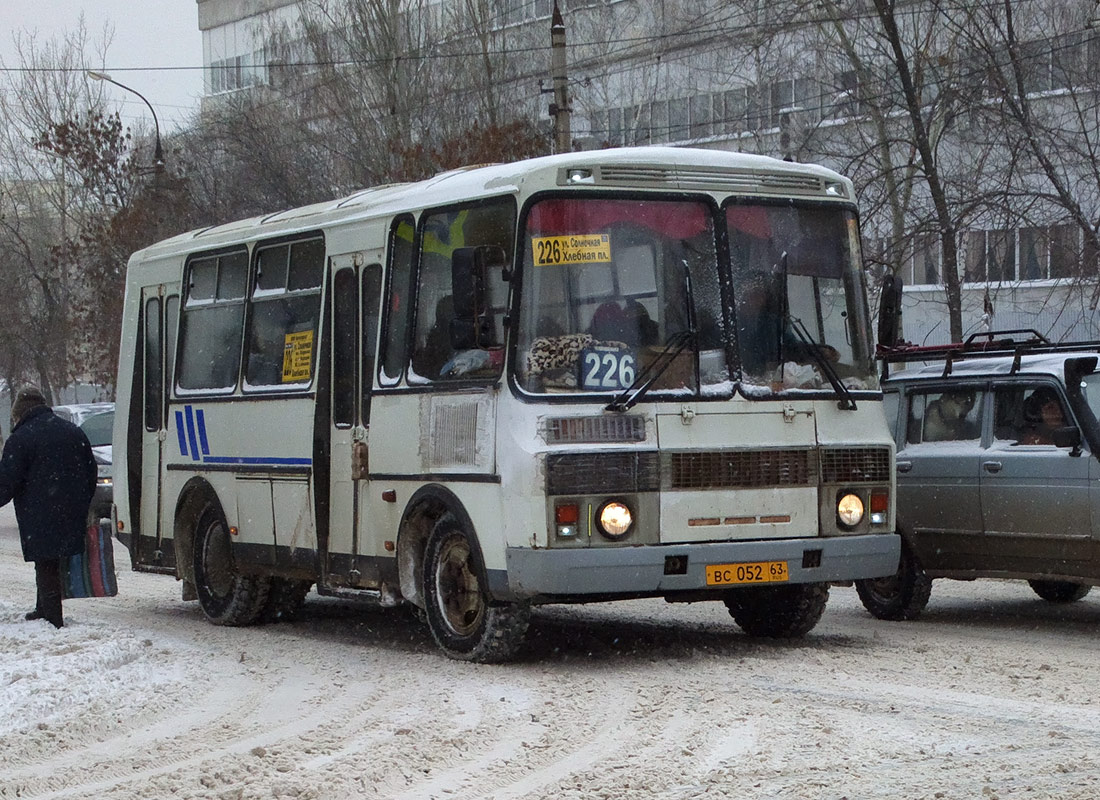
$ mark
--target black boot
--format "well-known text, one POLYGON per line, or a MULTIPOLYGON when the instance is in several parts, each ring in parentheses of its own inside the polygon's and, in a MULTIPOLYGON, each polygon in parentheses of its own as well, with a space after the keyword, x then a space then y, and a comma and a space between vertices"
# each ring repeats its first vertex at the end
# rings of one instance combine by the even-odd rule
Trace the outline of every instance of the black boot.
POLYGON ((38 608, 25 614, 25 619, 29 621, 33 620, 42 619, 44 615, 38 608))
POLYGON ((62 599, 63 595, 60 574, 60 559, 47 559, 35 561, 38 598, 36 609, 40 614, 40 618, 44 618, 57 628, 63 627, 62 599))

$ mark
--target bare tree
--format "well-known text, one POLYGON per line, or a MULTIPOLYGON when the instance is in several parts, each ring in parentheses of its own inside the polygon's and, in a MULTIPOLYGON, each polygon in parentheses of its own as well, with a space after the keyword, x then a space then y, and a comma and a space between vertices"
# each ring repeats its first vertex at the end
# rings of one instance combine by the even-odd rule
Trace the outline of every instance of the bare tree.
MULTIPOLYGON (((60 38, 41 43, 32 36, 14 34, 21 70, 5 72, 0 87, 0 184, 3 206, 0 234, 5 280, 0 283, 0 323, 4 330, 4 359, 9 380, 37 380, 49 397, 76 376, 69 311, 77 280, 67 263, 57 257, 57 247, 77 232, 88 217, 96 213, 101 200, 100 189, 88 186, 69 161, 37 146, 46 131, 65 120, 71 120, 100 107, 100 95, 84 80, 84 71, 90 64, 89 42, 82 18, 74 31, 60 38)), ((100 54, 110 39, 105 32, 100 54)))

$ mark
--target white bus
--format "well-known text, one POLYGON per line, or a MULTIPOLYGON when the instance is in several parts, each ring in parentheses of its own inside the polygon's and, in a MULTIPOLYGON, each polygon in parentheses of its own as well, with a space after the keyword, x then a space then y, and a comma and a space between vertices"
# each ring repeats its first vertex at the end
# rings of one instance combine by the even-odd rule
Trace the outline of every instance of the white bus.
POLYGON ((893 443, 884 421, 874 362, 853 188, 850 181, 824 168, 718 151, 642 147, 577 153, 448 172, 422 182, 369 189, 340 200, 186 233, 137 252, 129 262, 117 392, 114 525, 137 570, 171 573, 214 624, 245 625, 294 611, 314 584, 320 593, 419 606, 438 646, 452 658, 505 661, 521 647, 532 605, 648 597, 677 601, 719 600, 748 634, 788 638, 809 632, 824 611, 829 583, 893 575, 900 555, 894 524, 893 443))

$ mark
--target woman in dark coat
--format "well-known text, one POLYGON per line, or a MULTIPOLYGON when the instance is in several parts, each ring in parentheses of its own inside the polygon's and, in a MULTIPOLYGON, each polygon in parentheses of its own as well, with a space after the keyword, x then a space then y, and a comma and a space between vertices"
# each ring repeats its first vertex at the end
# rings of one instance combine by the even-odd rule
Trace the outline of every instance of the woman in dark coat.
POLYGON ((35 563, 38 598, 35 610, 26 615, 28 619, 44 618, 56 627, 63 627, 60 567, 63 560, 83 551, 88 510, 96 487, 97 465, 87 437, 79 427, 53 414, 40 390, 28 386, 20 391, 12 406, 12 432, 5 444, 0 462, 0 507, 13 500, 24 558, 35 563))

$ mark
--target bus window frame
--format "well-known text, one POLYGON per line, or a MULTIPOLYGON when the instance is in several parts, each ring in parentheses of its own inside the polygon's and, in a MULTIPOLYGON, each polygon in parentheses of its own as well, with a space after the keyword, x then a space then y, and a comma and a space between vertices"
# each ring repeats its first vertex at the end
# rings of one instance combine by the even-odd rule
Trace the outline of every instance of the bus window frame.
POLYGON ((247 313, 248 291, 251 269, 252 250, 249 242, 240 242, 228 246, 187 254, 182 272, 176 330, 164 332, 173 336, 173 363, 168 365, 166 373, 171 375, 171 394, 172 398, 233 395, 240 385, 242 367, 245 319, 247 313), (237 359, 234 382, 228 386, 191 388, 180 386, 180 380, 189 311, 229 306, 239 303, 242 307, 240 337, 237 341, 237 359), (215 275, 214 299, 198 301, 189 307, 191 270, 194 262, 214 258, 219 259, 243 252, 246 260, 246 273, 244 293, 240 299, 232 298, 219 301, 217 294, 218 281, 215 275))
MULTIPOLYGON (((514 397, 525 403, 556 405, 601 402, 613 397, 615 393, 586 391, 530 393, 520 385, 515 363, 517 355, 519 322, 527 275, 519 241, 526 233, 528 216, 535 205, 546 200, 573 198, 633 201, 651 199, 666 201, 695 202, 705 206, 710 217, 714 246, 716 276, 718 284, 721 320, 727 332, 724 350, 727 364, 732 365, 731 357, 735 354, 732 337, 727 334, 733 323, 729 305, 732 295, 724 269, 728 269, 729 253, 722 214, 723 204, 727 199, 719 199, 706 192, 679 190, 665 190, 651 191, 632 188, 621 190, 613 189, 579 192, 559 189, 550 189, 535 193, 527 198, 517 219, 516 232, 516 251, 513 255, 509 310, 511 322, 505 356, 505 379, 514 397)), ((703 401, 720 402, 731 398, 735 390, 719 393, 704 393, 697 386, 690 402, 703 401)), ((687 400, 686 396, 663 396, 660 389, 650 393, 655 398, 678 402, 687 400)))
MULTIPOLYGON (((421 391, 433 391, 448 390, 453 387, 480 386, 500 382, 504 369, 503 365, 494 375, 465 378, 429 379, 420 375, 416 381, 410 381, 412 361, 416 346, 421 296, 421 274, 424 261, 423 252, 424 230, 428 220, 436 215, 495 205, 509 205, 512 216, 510 231, 511 254, 508 263, 514 265, 517 252, 519 214, 515 195, 510 193, 489 196, 422 209, 417 220, 415 258, 411 275, 412 303, 406 339, 405 361, 402 372, 403 381, 411 389, 421 391)), ((503 318, 509 315, 513 300, 513 286, 509 284, 503 306, 495 309, 502 317, 502 348, 510 337, 510 330, 503 322, 503 318)), ((471 246, 464 242, 462 246, 471 246)))
POLYGON ((317 377, 325 285, 325 276, 328 265, 327 244, 323 230, 313 230, 252 242, 248 282, 246 288, 246 304, 238 379, 241 394, 248 396, 266 396, 304 393, 311 390, 317 377), (252 344, 252 336, 256 305, 281 300, 295 300, 310 297, 316 297, 316 309, 310 358, 310 375, 308 380, 288 383, 249 385, 247 373, 252 344), (320 241, 322 249, 319 283, 311 288, 291 290, 288 285, 291 268, 290 254, 295 243, 320 241), (257 299, 259 258, 262 251, 287 246, 287 257, 281 294, 268 289, 259 290, 265 292, 257 299))
POLYGON ((382 318, 380 322, 379 343, 389 347, 391 342, 399 341, 390 335, 394 317, 392 304, 393 292, 393 283, 398 271, 395 267, 395 243, 399 225, 409 221, 413 230, 413 239, 411 246, 404 306, 405 322, 404 336, 400 337, 402 349, 399 353, 401 357, 396 373, 391 376, 386 370, 388 351, 380 346, 374 369, 379 387, 383 389, 399 387, 404 379, 410 355, 409 348, 410 323, 415 312, 413 305, 413 294, 415 290, 416 268, 419 261, 419 223, 413 212, 403 212, 392 219, 387 234, 386 268, 384 277, 382 318))

